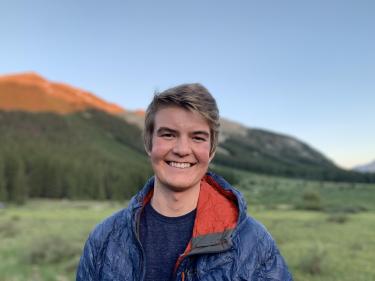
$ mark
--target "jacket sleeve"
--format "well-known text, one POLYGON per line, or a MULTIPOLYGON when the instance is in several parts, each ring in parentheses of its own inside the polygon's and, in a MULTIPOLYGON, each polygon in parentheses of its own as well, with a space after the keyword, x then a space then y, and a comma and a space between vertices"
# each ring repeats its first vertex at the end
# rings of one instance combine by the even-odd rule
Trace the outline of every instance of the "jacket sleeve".
POLYGON ((275 242, 271 236, 268 232, 266 232, 261 242, 264 246, 263 251, 260 256, 262 256, 262 260, 259 268, 257 273, 258 281, 293 281, 292 276, 289 271, 286 263, 284 259, 281 255, 277 247, 275 242))
POLYGON ((76 280, 77 281, 97 281, 96 270, 95 268, 96 248, 94 245, 91 235, 90 235, 85 244, 82 256, 81 256, 79 264, 77 269, 76 280))

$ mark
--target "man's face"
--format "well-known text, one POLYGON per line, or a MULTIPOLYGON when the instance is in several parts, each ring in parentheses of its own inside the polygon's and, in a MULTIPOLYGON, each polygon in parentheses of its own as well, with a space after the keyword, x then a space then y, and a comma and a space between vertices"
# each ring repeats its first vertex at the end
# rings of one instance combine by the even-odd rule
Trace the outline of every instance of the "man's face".
POLYGON ((200 181, 207 171, 210 160, 210 136, 210 129, 208 123, 199 113, 191 111, 175 106, 171 106, 159 109, 155 116, 154 130, 152 138, 152 148, 149 154, 155 175, 155 182, 158 187, 165 188, 177 192, 200 186, 200 181))

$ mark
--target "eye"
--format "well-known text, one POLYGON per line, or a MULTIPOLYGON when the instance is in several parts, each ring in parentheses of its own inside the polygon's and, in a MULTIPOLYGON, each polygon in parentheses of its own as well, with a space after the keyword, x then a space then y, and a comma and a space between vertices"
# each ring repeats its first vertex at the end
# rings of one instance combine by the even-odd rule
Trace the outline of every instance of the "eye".
POLYGON ((208 140, 204 137, 198 136, 194 136, 193 139, 195 142, 204 142, 208 140))
POLYGON ((174 138, 174 135, 171 133, 163 133, 162 135, 161 133, 161 137, 168 140, 174 138))

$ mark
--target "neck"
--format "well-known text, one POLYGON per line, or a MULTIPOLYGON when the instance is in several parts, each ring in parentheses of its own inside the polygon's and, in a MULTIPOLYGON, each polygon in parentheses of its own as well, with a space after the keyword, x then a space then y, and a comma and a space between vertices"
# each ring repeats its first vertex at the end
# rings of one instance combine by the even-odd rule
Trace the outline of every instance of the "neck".
POLYGON ((177 192, 167 188, 159 184, 155 181, 153 197, 151 199, 151 204, 154 209, 159 213, 165 216, 172 217, 176 217, 184 215, 192 211, 196 208, 198 201, 200 189, 200 183, 196 186, 183 191, 179 191, 177 192))

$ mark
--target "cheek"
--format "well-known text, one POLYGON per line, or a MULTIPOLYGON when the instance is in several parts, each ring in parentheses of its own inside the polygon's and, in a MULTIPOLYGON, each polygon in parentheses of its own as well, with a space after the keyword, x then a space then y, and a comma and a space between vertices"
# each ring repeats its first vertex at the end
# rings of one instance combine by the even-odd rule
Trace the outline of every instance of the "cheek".
POLYGON ((202 162, 206 163, 210 162, 210 145, 200 146, 196 151, 196 155, 199 159, 201 163, 202 162))
POLYGON ((150 155, 152 159, 153 158, 158 158, 162 157, 169 151, 169 147, 167 143, 159 140, 157 139, 156 138, 153 142, 153 143, 150 155))

